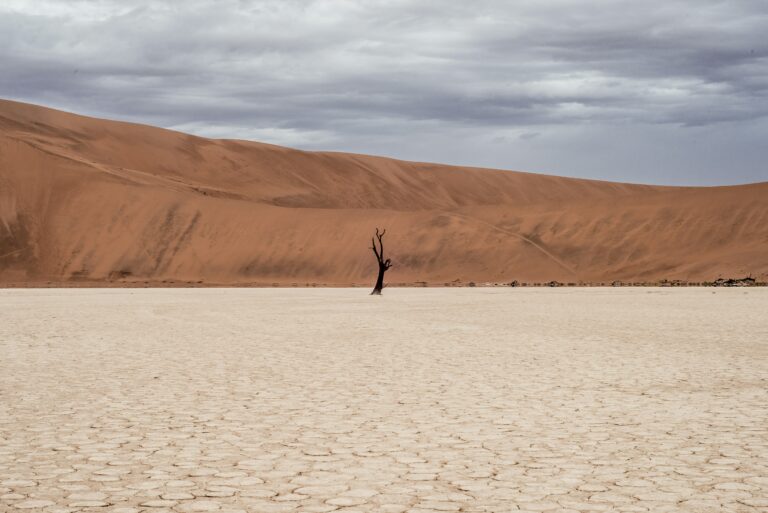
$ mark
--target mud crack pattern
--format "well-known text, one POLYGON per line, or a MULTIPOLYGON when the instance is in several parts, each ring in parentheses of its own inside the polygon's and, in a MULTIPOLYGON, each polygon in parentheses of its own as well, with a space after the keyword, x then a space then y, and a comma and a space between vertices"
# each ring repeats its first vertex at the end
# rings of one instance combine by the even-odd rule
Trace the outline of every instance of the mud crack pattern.
POLYGON ((153 513, 424 512, 768 512, 768 290, 654 289, 387 289, 383 297, 370 297, 361 289, 285 290, 0 290, 0 511, 153 513))

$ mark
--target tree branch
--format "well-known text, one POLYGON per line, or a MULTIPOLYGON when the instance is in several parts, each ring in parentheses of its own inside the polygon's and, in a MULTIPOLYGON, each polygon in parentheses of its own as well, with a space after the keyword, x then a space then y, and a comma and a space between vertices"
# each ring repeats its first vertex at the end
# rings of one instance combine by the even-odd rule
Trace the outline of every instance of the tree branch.
POLYGON ((378 238, 379 244, 379 255, 380 262, 382 261, 384 253, 383 248, 383 242, 382 238, 386 232, 385 228, 380 234, 378 228, 376 228, 376 237, 378 238))

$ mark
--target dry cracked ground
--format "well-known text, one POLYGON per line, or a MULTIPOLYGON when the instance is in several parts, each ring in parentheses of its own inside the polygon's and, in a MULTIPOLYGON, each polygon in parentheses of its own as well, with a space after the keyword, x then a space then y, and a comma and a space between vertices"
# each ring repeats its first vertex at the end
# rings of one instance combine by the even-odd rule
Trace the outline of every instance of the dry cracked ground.
POLYGON ((768 503, 768 289, 386 289, 384 297, 369 297, 363 289, 50 290, 0 290, 0 509, 4 512, 326 512, 690 512, 766 512, 768 503))

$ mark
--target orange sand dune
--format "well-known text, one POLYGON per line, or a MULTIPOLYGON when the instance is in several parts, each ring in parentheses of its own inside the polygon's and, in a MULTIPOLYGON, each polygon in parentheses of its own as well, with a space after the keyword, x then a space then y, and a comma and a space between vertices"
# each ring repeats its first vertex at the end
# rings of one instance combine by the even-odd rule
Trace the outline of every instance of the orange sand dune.
POLYGON ((353 154, 301 151, 254 142, 207 139, 153 127, 89 118, 21 103, 0 100, 0 283, 24 285, 55 283, 140 284, 170 282, 214 284, 369 284, 375 279, 376 265, 368 244, 375 226, 386 227, 385 249, 395 264, 387 276, 389 283, 508 282, 585 282, 681 280, 698 281, 749 274, 760 279, 768 279, 768 182, 744 186, 705 188, 632 185, 514 172, 410 162, 353 154))

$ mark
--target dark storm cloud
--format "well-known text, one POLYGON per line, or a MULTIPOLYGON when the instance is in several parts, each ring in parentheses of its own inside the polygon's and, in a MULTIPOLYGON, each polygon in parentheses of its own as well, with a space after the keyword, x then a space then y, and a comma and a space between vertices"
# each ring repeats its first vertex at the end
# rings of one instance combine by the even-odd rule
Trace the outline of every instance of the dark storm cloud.
POLYGON ((310 149, 331 149, 386 154, 398 157, 532 170, 620 180, 669 183, 728 183, 768 180, 764 140, 768 139, 768 8, 764 1, 610 1, 597 3, 584 0, 447 2, 438 0, 387 1, 195 0, 183 2, 6 0, 0 7, 0 96, 91 114, 156 124, 216 137, 251 138, 310 149))

